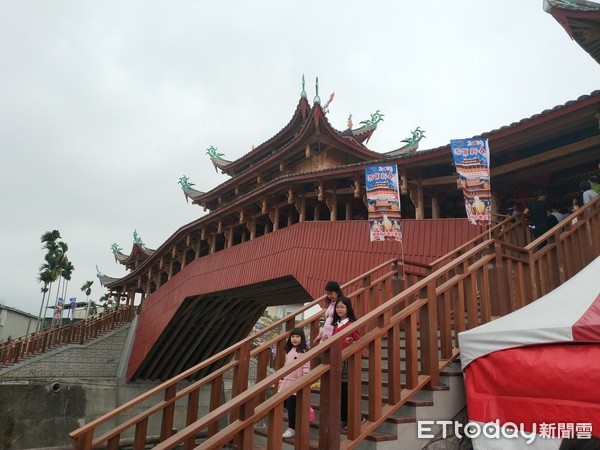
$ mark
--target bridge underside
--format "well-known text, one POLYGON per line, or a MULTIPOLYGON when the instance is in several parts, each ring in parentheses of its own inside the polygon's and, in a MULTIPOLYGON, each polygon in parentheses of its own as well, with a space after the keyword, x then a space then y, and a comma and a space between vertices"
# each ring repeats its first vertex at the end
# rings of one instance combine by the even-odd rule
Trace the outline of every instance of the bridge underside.
MULTIPOLYGON (((151 351, 136 372, 134 379, 168 379, 180 373, 215 354, 233 345, 248 335, 260 317, 268 306, 304 303, 313 300, 307 291, 293 277, 290 276, 223 291, 186 298, 156 342, 151 351)), ((220 367, 209 366, 204 370, 195 375, 198 379, 220 367)))
POLYGON ((436 220, 407 220, 403 222, 404 245, 397 242, 370 242, 367 221, 321 222, 303 222, 193 261, 151 295, 143 301, 127 373, 127 380, 163 380, 174 376, 237 342, 248 334, 267 306, 302 304, 322 295, 325 283, 331 279, 345 282, 384 262, 403 254, 406 260, 424 263, 430 262, 479 234, 482 228, 468 224, 467 219, 440 219, 436 220))

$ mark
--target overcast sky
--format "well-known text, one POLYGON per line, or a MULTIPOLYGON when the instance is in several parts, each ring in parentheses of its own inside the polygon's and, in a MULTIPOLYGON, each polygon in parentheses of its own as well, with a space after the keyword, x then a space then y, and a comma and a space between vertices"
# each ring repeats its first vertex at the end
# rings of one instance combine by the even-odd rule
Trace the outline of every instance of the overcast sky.
POLYGON ((0 178, 1 220, 0 299, 7 305, 37 315, 41 299, 38 271, 44 257, 39 237, 47 230, 58 229, 69 246, 68 255, 75 268, 67 297, 86 299, 80 288, 86 280, 93 280, 92 298, 96 300, 105 293, 96 277, 96 266, 107 275, 119 277, 126 273, 115 261, 109 246, 115 241, 129 254, 135 229, 149 248, 157 248, 180 227, 205 214, 200 207, 186 203, 177 181, 185 173, 198 190, 208 191, 228 178, 216 173, 204 152, 211 144, 233 161, 271 137, 288 123, 299 100, 303 73, 310 103, 315 95, 314 79, 319 76, 319 94, 324 102, 333 90, 336 94, 328 118, 335 128, 344 129, 350 112, 356 125, 378 109, 385 115, 368 147, 383 152, 396 149, 417 125, 427 132, 420 149, 435 148, 453 139, 469 137, 500 127, 599 89, 600 68, 542 8, 542 0, 316 1, 14 1, 0 0, 0 178))

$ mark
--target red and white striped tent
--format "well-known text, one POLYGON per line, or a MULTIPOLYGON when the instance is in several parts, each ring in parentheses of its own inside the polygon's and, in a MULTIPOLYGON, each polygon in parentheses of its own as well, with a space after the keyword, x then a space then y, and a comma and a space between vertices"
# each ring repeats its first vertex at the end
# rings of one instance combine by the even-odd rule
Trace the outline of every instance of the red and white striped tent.
POLYGON ((563 437, 585 438, 591 435, 600 438, 600 256, 579 273, 555 290, 534 302, 506 316, 459 334, 462 367, 464 371, 469 421, 481 427, 493 421, 502 425, 510 422, 523 427, 528 432, 536 431, 537 437, 531 445, 525 446, 523 439, 480 435, 472 440, 475 449, 558 449, 563 437))

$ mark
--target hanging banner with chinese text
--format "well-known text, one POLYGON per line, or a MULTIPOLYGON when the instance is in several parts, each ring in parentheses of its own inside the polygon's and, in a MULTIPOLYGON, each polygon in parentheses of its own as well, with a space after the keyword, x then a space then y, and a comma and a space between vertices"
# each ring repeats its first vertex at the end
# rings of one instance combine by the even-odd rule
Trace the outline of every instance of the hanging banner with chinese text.
POLYGON ((491 199, 490 176, 490 164, 488 142, 486 138, 475 138, 473 139, 451 140, 451 148, 459 181, 463 191, 467 216, 470 223, 480 225, 486 225, 491 223, 491 199))
POLYGON ((401 224, 401 220, 400 199, 398 187, 398 172, 396 164, 384 164, 382 165, 374 165, 365 167, 366 191, 368 210, 368 218, 370 230, 370 241, 402 241, 401 224))

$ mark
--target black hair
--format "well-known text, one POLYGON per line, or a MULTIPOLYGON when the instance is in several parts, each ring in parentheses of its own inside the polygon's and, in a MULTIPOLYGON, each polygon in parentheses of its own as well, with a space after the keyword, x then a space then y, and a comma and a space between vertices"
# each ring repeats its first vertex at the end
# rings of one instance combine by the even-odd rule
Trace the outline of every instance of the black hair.
POLYGON ((285 353, 287 353, 294 347, 290 340, 292 336, 296 335, 301 337, 301 343, 297 346, 297 350, 299 353, 303 353, 309 350, 306 340, 305 334, 303 328, 294 328, 289 335, 284 348, 285 353))
POLYGON ((584 192, 591 189, 591 185, 589 181, 585 180, 584 180, 580 182, 579 186, 581 191, 585 191, 584 192))
MULTIPOLYGON (((351 300, 347 297, 342 296, 338 299, 338 303, 341 302, 346 306, 347 310, 347 316, 350 322, 353 322, 357 320, 357 318, 354 312, 351 300)), ((338 311, 334 312, 333 323, 334 324, 338 323, 341 319, 341 318, 337 313, 337 312, 338 311)))
MULTIPOLYGON (((328 292, 333 292, 337 293, 338 299, 343 296, 339 283, 335 281, 328 281, 325 286, 325 291, 328 292)), ((332 303, 328 296, 326 299, 326 305, 328 306, 332 303)))

